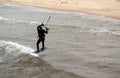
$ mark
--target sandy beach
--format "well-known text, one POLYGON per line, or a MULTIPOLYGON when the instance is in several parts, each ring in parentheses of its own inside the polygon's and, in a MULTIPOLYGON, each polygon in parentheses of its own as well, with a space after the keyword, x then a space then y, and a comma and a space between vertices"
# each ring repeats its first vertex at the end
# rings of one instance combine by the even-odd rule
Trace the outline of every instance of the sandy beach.
POLYGON ((38 7, 43 8, 51 9, 56 10, 61 10, 75 12, 79 12, 91 14, 104 16, 117 19, 120 19, 120 0, 93 0, 95 1, 91 0, 43 0, 45 1, 41 0, 0 0, 2 2, 7 2, 12 3, 25 5, 38 7))

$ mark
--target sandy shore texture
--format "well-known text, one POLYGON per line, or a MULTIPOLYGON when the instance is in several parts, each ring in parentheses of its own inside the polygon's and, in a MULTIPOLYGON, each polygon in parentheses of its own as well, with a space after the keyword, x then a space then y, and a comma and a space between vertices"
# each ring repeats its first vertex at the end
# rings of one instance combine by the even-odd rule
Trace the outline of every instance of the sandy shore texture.
POLYGON ((73 12, 81 12, 91 14, 99 15, 113 18, 118 19, 120 19, 120 0, 93 0, 95 1, 91 0, 43 0, 45 1, 41 0, 0 0, 0 1, 5 2, 15 3, 20 4, 32 6, 44 8, 56 10, 72 11, 73 12))

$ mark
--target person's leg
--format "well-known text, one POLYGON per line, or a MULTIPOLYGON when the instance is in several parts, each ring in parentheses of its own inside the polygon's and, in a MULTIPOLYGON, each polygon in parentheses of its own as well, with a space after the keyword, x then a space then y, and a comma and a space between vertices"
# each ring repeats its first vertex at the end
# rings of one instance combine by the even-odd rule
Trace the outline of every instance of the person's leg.
POLYGON ((44 42, 45 42, 45 38, 43 38, 42 41, 42 50, 44 50, 44 45, 45 47, 44 42))
POLYGON ((37 50, 38 53, 39 51, 39 44, 41 41, 41 39, 39 38, 36 44, 37 50))

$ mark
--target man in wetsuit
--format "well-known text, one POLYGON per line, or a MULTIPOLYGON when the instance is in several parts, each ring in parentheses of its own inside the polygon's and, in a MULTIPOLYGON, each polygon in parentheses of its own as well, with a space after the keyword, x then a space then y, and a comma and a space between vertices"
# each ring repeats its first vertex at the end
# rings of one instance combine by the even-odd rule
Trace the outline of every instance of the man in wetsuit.
POLYGON ((43 51, 45 47, 44 46, 45 38, 45 34, 48 34, 48 30, 50 30, 46 27, 45 27, 43 23, 41 25, 37 26, 38 38, 38 40, 36 44, 37 48, 37 52, 40 52, 39 45, 40 42, 42 42, 42 46, 41 50, 43 51), (44 28, 46 29, 43 29, 44 28))

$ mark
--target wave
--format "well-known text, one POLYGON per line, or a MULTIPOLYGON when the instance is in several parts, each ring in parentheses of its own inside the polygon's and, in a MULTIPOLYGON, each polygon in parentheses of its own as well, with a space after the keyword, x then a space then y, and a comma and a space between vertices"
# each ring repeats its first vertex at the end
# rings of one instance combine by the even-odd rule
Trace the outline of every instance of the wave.
POLYGON ((100 34, 104 33, 108 33, 110 35, 116 35, 120 36, 120 32, 115 31, 117 32, 111 30, 103 29, 90 29, 89 32, 94 33, 100 34))
MULTIPOLYGON (((73 73, 66 72, 61 70, 57 70, 51 66, 51 65, 44 61, 40 58, 32 57, 34 56, 29 56, 29 53, 35 50, 29 47, 24 46, 14 42, 8 41, 1 41, 0 39, 0 71, 1 69, 0 74, 0 78, 22 78, 20 77, 27 78, 31 78, 29 77, 36 78, 43 78, 41 77, 48 78, 54 78, 52 77, 58 78, 56 77, 61 78, 80 78, 80 76, 76 75, 73 73), (47 72, 47 76, 46 74, 47 72)), ((83 78, 82 76, 81 78, 83 78)))
POLYGON ((5 18, 0 16, 0 20, 9 20, 5 18))
MULTIPOLYGON (((110 35, 116 35, 120 36, 120 34, 119 30, 116 30, 112 29, 114 30, 110 30, 103 28, 97 28, 99 27, 95 28, 96 27, 90 28, 77 26, 73 26, 74 27, 78 27, 82 29, 81 30, 77 30, 74 32, 87 32, 101 34, 106 33, 110 35)), ((28 21, 18 20, 6 18, 0 16, 0 20, 2 20, 8 23, 26 23, 31 25, 35 24, 39 25, 40 23, 36 21, 28 21)), ((54 25, 50 24, 48 25, 57 26, 63 26, 61 25, 54 25)), ((118 21, 114 22, 117 23, 118 23, 118 21)), ((72 26, 68 26, 68 27, 72 27, 72 26)))
POLYGON ((84 32, 93 33, 99 35, 105 35, 103 34, 112 35, 120 36, 120 31, 118 30, 110 30, 102 28, 82 28, 74 30, 71 32, 80 33, 84 32))
POLYGON ((8 55, 9 54, 15 56, 17 56, 21 54, 29 54, 33 56, 38 57, 38 55, 36 54, 31 53, 35 51, 35 50, 29 47, 24 46, 14 42, 8 41, 0 41, 0 53, 3 52, 8 55))
POLYGON ((35 24, 40 24, 36 21, 29 21, 17 20, 6 18, 0 16, 0 20, 11 23, 29 23, 30 25, 35 24))

